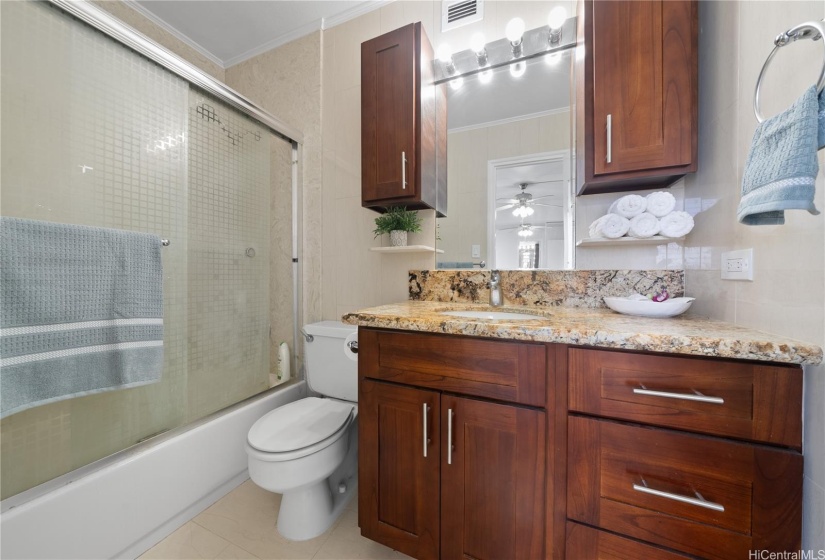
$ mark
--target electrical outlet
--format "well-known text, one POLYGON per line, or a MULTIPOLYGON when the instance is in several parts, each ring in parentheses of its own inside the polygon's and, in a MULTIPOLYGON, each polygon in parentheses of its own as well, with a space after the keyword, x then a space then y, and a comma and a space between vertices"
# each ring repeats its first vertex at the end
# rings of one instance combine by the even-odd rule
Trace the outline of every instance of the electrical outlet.
POLYGON ((721 256, 721 278, 728 280, 740 280, 753 281, 753 249, 744 249, 723 253, 721 256))
POLYGON ((480 245, 474 243, 471 247, 471 254, 472 258, 480 258, 480 245))

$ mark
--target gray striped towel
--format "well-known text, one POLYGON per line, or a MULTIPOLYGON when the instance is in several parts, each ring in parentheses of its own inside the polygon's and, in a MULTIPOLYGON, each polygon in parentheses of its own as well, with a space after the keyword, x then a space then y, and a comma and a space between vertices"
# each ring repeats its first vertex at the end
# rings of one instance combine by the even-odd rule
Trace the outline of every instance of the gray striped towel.
POLYGON ((153 383, 161 378, 163 359, 163 318, 161 241, 157 236, 116 230, 3 217, 0 221, 0 418, 40 405, 79 396, 153 383))

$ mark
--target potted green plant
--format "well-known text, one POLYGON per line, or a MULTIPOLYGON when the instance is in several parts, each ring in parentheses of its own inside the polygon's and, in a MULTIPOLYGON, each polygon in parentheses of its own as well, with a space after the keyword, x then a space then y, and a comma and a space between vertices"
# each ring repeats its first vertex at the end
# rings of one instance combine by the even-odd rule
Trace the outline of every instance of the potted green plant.
POLYGON ((392 207, 387 209, 387 212, 375 219, 376 228, 373 232, 376 238, 385 233, 389 233, 391 246, 407 246, 407 232, 415 233, 421 231, 421 221, 417 211, 410 211, 403 207, 392 207))

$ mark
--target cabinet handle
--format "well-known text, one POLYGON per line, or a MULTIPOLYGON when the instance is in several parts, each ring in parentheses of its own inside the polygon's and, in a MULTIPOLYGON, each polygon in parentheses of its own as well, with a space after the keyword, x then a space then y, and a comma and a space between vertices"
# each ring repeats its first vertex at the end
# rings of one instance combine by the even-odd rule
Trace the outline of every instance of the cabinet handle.
POLYGON ((447 443, 448 451, 447 464, 450 465, 452 464, 452 426, 453 414, 454 414, 452 409, 448 409, 448 439, 447 443))
POLYGON ((707 396, 695 390, 693 394, 689 393, 679 393, 651 390, 647 389, 643 384, 640 388, 633 388, 633 393, 636 394, 666 398, 685 400, 698 402, 718 404, 724 404, 724 399, 720 397, 707 396))
POLYGON ((658 490, 648 487, 647 483, 643 477, 640 484, 633 484, 633 489, 637 491, 668 499, 709 509, 720 512, 726 511, 723 505, 709 501, 703 498, 699 492, 695 492, 696 498, 658 490))
POLYGON ((423 457, 427 458, 427 451, 429 439, 428 436, 427 415, 430 408, 427 403, 423 403, 423 457))
POLYGON ((612 162, 612 115, 608 114, 606 118, 606 161, 608 164, 612 162))
POLYGON ((401 157, 402 177, 402 189, 406 189, 407 184, 406 175, 406 166, 407 162, 405 154, 406 153, 402 151, 401 157))

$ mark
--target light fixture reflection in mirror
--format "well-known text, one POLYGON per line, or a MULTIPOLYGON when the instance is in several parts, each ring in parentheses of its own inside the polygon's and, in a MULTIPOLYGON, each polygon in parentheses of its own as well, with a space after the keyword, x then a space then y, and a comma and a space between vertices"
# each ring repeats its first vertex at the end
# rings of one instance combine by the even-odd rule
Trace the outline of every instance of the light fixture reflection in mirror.
POLYGON ((519 61, 509 66, 510 75, 514 78, 519 78, 525 74, 527 67, 526 61, 519 61))
POLYGON ((559 269, 572 268, 574 255, 572 177, 570 134, 571 108, 570 91, 573 50, 559 52, 554 64, 546 63, 544 55, 524 61, 524 72, 517 79, 511 75, 509 66, 486 69, 467 77, 459 90, 448 89, 448 133, 447 137, 448 217, 438 219, 439 238, 436 246, 445 253, 435 256, 438 268, 470 268, 486 261, 487 267, 503 270, 525 268, 559 269), (485 83, 482 76, 488 72, 491 79, 485 83))
POLYGON ((492 70, 486 70, 478 73, 478 79, 480 83, 485 84, 489 84, 492 80, 494 74, 492 70))

